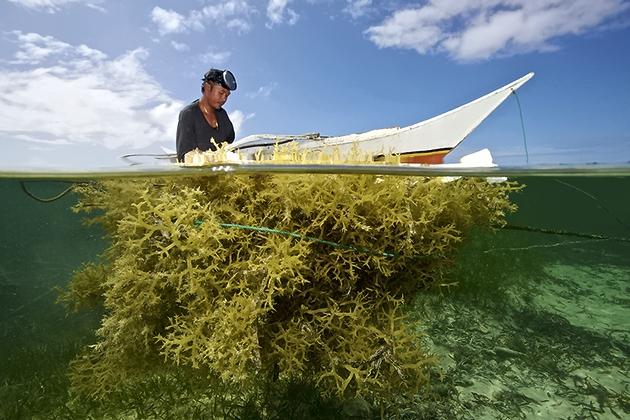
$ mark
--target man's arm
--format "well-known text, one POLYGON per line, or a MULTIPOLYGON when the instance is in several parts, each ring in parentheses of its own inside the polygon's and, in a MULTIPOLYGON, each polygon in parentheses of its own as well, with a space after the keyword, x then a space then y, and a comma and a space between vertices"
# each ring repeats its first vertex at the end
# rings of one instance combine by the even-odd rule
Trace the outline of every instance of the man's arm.
POLYGON ((195 149, 197 147, 196 140, 194 123, 191 112, 185 112, 188 110, 183 110, 179 115, 176 138, 176 145, 178 162, 184 162, 184 155, 188 152, 195 149))

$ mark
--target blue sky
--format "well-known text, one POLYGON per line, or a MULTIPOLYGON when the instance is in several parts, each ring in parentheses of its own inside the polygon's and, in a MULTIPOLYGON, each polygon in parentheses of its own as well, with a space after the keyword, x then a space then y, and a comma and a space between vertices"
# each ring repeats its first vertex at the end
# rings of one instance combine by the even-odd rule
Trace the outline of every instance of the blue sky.
MULTIPOLYGON (((530 163, 630 162, 630 2, 626 0, 433 0, 429 1, 367 0, 181 0, 177 1, 111 0, 0 0, 0 142, 4 151, 0 156, 0 167, 103 167, 121 165, 118 156, 127 153, 161 153, 163 147, 173 149, 178 111, 199 96, 200 77, 209 67, 230 68, 240 84, 226 106, 237 128, 237 138, 256 133, 318 133, 336 135, 415 123, 467 102, 532 71, 537 75, 519 91, 526 126, 530 163)), ((488 146, 500 164, 525 164, 525 158, 518 109, 512 97, 449 156, 450 160, 488 146)))

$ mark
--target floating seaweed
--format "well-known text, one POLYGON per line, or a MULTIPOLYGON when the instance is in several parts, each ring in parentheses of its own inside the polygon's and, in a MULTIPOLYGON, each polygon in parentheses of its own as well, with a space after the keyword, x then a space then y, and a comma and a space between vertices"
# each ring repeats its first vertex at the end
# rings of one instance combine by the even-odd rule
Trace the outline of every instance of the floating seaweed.
POLYGON ((246 389, 254 389, 261 384, 296 378, 312 381, 326 395, 383 402, 400 393, 415 395, 427 385, 433 357, 422 347, 404 305, 418 293, 440 283, 458 245, 471 228, 502 225, 506 214, 516 209, 507 196, 520 187, 513 183, 491 184, 482 179, 462 179, 446 183, 437 178, 320 174, 282 175, 251 175, 105 181, 76 187, 80 200, 73 210, 90 214, 87 222, 102 224, 112 244, 97 265, 91 263, 76 273, 61 299, 71 310, 102 304, 105 310, 95 342, 71 363, 71 381, 75 394, 101 399, 134 380, 179 367, 246 389))

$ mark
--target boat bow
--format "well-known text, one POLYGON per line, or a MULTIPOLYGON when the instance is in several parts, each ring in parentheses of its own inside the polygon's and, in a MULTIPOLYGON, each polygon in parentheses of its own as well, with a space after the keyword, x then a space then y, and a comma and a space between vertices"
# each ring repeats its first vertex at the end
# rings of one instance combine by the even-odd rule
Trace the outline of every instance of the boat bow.
POLYGON ((533 77, 534 73, 530 73, 496 90, 470 102, 434 117, 409 126, 379 129, 366 132, 334 137, 323 137, 318 134, 296 135, 273 135, 265 134, 248 136, 233 143, 230 148, 251 157, 259 152, 271 153, 275 145, 292 143, 302 150, 320 151, 337 150, 342 154, 349 153, 353 148, 358 146, 359 150, 375 157, 388 154, 398 154, 404 163, 426 163, 435 164, 443 162, 443 158, 469 135, 475 129, 511 94, 533 77))

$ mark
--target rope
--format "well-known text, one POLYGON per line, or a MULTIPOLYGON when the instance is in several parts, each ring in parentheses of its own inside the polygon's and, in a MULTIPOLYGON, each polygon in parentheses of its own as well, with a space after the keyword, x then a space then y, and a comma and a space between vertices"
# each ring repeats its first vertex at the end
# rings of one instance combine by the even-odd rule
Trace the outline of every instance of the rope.
POLYGON ((30 197, 40 202, 46 203, 50 203, 60 199, 72 190, 74 186, 74 182, 66 181, 57 181, 59 182, 68 183, 72 184, 72 185, 60 193, 52 197, 48 198, 43 198, 39 197, 32 193, 27 189, 25 181, 20 181, 20 184, 23 191, 26 194, 30 197))
MULTIPOLYGON (((220 223, 219 225, 224 228, 233 228, 271 234, 277 234, 290 237, 301 240, 305 240, 324 244, 334 248, 351 250, 372 255, 391 257, 397 257, 401 254, 390 252, 380 252, 365 248, 360 248, 347 244, 343 244, 310 236, 300 234, 296 232, 271 228, 244 225, 229 223, 220 223)), ((510 225, 506 225, 499 228, 510 230, 524 231, 548 234, 568 236, 584 238, 594 240, 610 240, 630 243, 630 238, 620 237, 609 237, 604 235, 600 235, 583 233, 532 227, 526 226, 510 225)), ((197 219, 194 223, 198 228, 204 221, 197 219)), ((413 258, 423 258, 419 254, 413 258)))
POLYGON ((502 229, 533 232, 539 233, 559 235, 577 237, 598 240, 610 240, 615 241, 626 242, 630 243, 630 238, 620 237, 611 237, 603 235, 591 234, 567 231, 550 229, 542 228, 535 228, 527 226, 509 225, 509 224, 502 227, 502 229))
POLYGON ((602 201, 593 195, 578 187, 567 182, 559 180, 560 179, 555 179, 556 182, 566 186, 575 190, 585 195, 591 199, 596 202, 597 206, 617 221, 621 225, 627 230, 630 231, 630 227, 622 220, 618 217, 611 211, 607 207, 603 205, 602 201))
POLYGON ((521 124, 523 139, 527 164, 529 163, 529 159, 527 143, 525 127, 521 104, 516 90, 512 89, 511 89, 516 99, 518 106, 521 124))
POLYGON ((265 233, 269 233, 278 234, 295 238, 324 244, 333 247, 333 248, 346 249, 369 254, 390 257, 395 257, 399 255, 387 252, 380 252, 364 248, 358 248, 354 246, 346 244, 343 244, 310 236, 302 235, 296 232, 263 227, 248 226, 244 225, 225 223, 221 223, 220 226, 224 228, 234 228, 246 230, 250 230, 265 233))
MULTIPOLYGON (((351 245, 339 243, 322 239, 315 237, 303 235, 295 232, 284 230, 262 227, 244 225, 229 223, 220 223, 219 225, 224 228, 233 228, 258 232, 265 233, 277 234, 303 240, 325 244, 334 248, 345 249, 351 250, 372 255, 391 257, 396 257, 400 255, 395 253, 374 251, 366 248, 359 248, 351 245)), ((197 220, 193 223, 197 226, 199 226, 204 222, 201 220, 197 220)))

